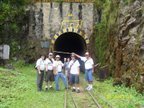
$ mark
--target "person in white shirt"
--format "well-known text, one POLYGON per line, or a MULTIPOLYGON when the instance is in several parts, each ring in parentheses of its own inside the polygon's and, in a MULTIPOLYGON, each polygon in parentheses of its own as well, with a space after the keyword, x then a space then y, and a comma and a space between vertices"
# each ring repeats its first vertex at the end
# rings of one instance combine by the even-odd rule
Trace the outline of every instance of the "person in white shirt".
POLYGON ((42 56, 37 60, 36 64, 35 68, 36 66, 37 72, 37 89, 38 91, 42 91, 42 87, 44 78, 44 72, 45 68, 44 59, 45 58, 44 55, 40 55, 42 56))
POLYGON ((61 60, 60 62, 60 56, 58 55, 56 55, 56 60, 55 60, 53 65, 54 71, 53 69, 55 77, 56 90, 59 91, 60 90, 59 87, 59 78, 61 78, 65 86, 66 89, 68 87, 67 82, 66 76, 63 74, 62 69, 64 65, 62 62, 61 60))
POLYGON ((85 78, 88 83, 88 88, 87 86, 86 90, 92 90, 93 86, 92 87, 93 79, 93 75, 92 75, 94 71, 94 63, 92 58, 90 57, 89 52, 86 52, 85 55, 85 57, 79 56, 81 55, 75 54, 75 55, 83 61, 84 61, 85 69, 85 78))
POLYGON ((68 66, 69 67, 70 75, 70 83, 73 87, 72 88, 72 92, 73 92, 77 91, 75 92, 80 93, 79 82, 80 66, 79 61, 76 59, 74 54, 72 52, 71 56, 71 60, 68 66))
POLYGON ((48 81, 50 86, 49 87, 51 90, 52 86, 52 82, 54 81, 53 66, 54 61, 53 57, 53 53, 49 53, 48 58, 45 59, 45 68, 46 66, 45 71, 45 80, 46 84, 45 88, 47 92, 48 88, 48 81))

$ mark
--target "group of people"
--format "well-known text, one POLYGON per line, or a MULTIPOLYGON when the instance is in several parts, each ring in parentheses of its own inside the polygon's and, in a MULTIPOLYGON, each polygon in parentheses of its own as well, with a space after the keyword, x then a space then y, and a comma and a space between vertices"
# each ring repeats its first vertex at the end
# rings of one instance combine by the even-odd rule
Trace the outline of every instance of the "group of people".
POLYGON ((84 62, 85 68, 85 78, 88 83, 88 87, 87 85, 86 90, 92 90, 93 86, 92 88, 93 77, 92 73, 94 72, 94 64, 93 60, 90 56, 89 52, 86 52, 85 55, 85 57, 83 57, 77 54, 73 53, 71 53, 71 59, 69 58, 64 58, 64 64, 60 59, 60 55, 56 55, 54 60, 53 55, 53 53, 49 53, 48 55, 49 56, 45 58, 45 56, 43 55, 38 59, 36 63, 37 75, 37 87, 38 91, 42 91, 42 87, 44 79, 45 79, 46 84, 45 89, 47 90, 51 88, 52 88, 52 84, 55 80, 55 87, 56 91, 58 91, 60 90, 59 85, 59 78, 61 78, 64 84, 66 90, 67 88, 68 90, 69 84, 72 88, 72 92, 75 92, 80 93, 79 79, 80 73, 80 64, 77 58, 79 58, 84 62), (65 74, 62 72, 65 71, 65 74), (49 84, 49 88, 48 86, 49 84))

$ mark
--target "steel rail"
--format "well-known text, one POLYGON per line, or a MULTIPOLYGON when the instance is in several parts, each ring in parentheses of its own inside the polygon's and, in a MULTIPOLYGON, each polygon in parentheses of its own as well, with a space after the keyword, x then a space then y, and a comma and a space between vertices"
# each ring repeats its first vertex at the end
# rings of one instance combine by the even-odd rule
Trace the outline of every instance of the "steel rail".
POLYGON ((67 90, 65 90, 65 97, 64 104, 64 108, 67 108, 67 90))
MULTIPOLYGON (((96 98, 94 97, 90 91, 86 90, 86 91, 90 97, 91 97, 97 108, 102 108, 100 104, 98 102, 96 98)), ((84 90, 84 83, 82 85, 84 90)), ((86 82, 84 80, 83 78, 83 82, 86 82)))
POLYGON ((71 92, 70 91, 70 95, 73 101, 75 108, 79 108, 78 107, 74 99, 74 97, 73 97, 71 92))
MULTIPOLYGON (((101 95, 99 95, 101 94, 97 91, 99 94, 98 98, 99 97, 109 106, 107 107, 113 108, 113 107, 108 101, 104 99, 105 97, 101 95)), ((93 94, 95 94, 94 90, 95 91, 97 90, 93 89, 92 93, 93 91, 93 94)))
POLYGON ((97 100, 92 94, 90 91, 88 91, 86 92, 90 95, 94 102, 97 107, 98 108, 102 108, 100 104, 99 104, 97 100))

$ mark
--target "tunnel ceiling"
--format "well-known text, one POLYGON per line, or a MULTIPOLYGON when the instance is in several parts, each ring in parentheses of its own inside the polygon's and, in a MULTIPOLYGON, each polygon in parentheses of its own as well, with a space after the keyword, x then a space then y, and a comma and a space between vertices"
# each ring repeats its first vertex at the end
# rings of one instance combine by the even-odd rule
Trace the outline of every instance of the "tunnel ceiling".
MULTIPOLYGON (((72 32, 69 32, 65 33, 59 36, 55 42, 54 46, 54 50, 57 51, 72 52, 74 52, 80 55, 81 55, 85 52, 86 48, 86 44, 84 39, 82 38, 84 37, 82 37, 78 34, 72 32)), ((62 56, 64 56, 63 54, 62 56)))

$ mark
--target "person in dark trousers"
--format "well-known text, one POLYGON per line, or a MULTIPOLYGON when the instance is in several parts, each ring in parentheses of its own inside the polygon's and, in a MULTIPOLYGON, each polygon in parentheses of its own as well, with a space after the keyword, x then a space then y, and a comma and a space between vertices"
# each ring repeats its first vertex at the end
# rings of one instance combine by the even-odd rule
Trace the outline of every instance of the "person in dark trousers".
POLYGON ((89 90, 87 91, 92 90, 93 86, 92 87, 93 79, 93 75, 92 75, 94 71, 94 64, 93 60, 90 56, 89 52, 86 52, 85 55, 85 57, 80 56, 80 55, 74 53, 74 55, 81 59, 83 62, 84 60, 85 70, 85 78, 88 83, 88 87, 87 85, 86 90, 89 90))
POLYGON ((37 72, 37 89, 38 91, 42 91, 42 87, 44 78, 44 73, 45 67, 44 60, 45 56, 44 55, 40 55, 42 56, 37 60, 36 64, 35 68, 36 66, 37 72))
POLYGON ((70 61, 70 58, 64 58, 64 62, 65 74, 67 78, 69 84, 70 80, 70 74, 68 66, 70 61))
POLYGON ((46 87, 45 85, 46 92, 48 89, 48 82, 49 84, 49 89, 53 88, 52 87, 52 83, 54 80, 53 67, 54 60, 53 57, 53 53, 49 53, 48 57, 45 59, 45 68, 46 66, 45 71, 46 69, 45 73, 45 77, 46 87))

